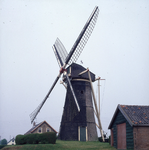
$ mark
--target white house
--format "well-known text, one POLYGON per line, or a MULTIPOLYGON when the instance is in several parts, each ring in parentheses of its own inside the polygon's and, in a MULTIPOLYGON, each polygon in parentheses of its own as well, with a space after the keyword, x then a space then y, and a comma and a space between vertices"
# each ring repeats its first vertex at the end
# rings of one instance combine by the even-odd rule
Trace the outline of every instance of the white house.
POLYGON ((16 145, 14 136, 7 144, 8 145, 16 145))

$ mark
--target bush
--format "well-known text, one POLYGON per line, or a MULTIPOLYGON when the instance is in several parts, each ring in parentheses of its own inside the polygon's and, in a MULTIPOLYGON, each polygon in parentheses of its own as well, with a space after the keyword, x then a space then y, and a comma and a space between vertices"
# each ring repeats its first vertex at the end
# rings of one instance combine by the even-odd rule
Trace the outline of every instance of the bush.
POLYGON ((55 144, 56 140, 56 133, 52 132, 46 132, 48 133, 39 134, 38 141, 39 139, 39 143, 43 144, 47 144, 52 143, 50 144, 55 144))
POLYGON ((34 144, 35 134, 29 134, 27 135, 26 135, 24 140, 26 141, 26 144, 34 144))
POLYGON ((42 137, 41 143, 42 141, 43 145, 44 143, 48 143, 55 144, 56 140, 56 133, 52 132, 46 132, 48 133, 43 133, 41 137, 42 137))
POLYGON ((35 135, 34 133, 34 140, 33 144, 38 144, 39 142, 39 140, 40 134, 36 133, 35 135))
POLYGON ((24 135, 17 135, 15 139, 16 145, 20 145, 24 144, 24 138, 23 140, 24 135))
POLYGON ((7 145, 0 145, 0 149, 1 149, 7 145))
POLYGON ((44 144, 55 144, 56 140, 56 133, 52 132, 46 132, 48 133, 37 134, 39 133, 24 135, 17 135, 15 141, 16 139, 16 145, 29 144, 39 144, 37 143, 44 144))
POLYGON ((102 137, 98 137, 98 140, 101 142, 103 142, 102 137))
POLYGON ((1 145, 7 145, 7 140, 6 139, 2 139, 1 141, 1 145))

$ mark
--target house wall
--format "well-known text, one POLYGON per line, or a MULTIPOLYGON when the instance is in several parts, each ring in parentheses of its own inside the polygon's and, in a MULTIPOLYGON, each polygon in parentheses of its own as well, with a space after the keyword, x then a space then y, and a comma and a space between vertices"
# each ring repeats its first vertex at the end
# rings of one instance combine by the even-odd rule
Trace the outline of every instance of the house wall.
POLYGON ((149 148, 149 127, 135 127, 133 128, 134 142, 134 150, 148 150, 149 148))
POLYGON ((33 132, 31 133, 43 133, 47 132, 47 128, 51 129, 50 130, 50 132, 56 132, 51 128, 45 123, 44 123, 40 126, 33 132), (39 132, 39 128, 41 128, 41 132, 39 132))
POLYGON ((16 145, 15 140, 11 140, 8 144, 7 142, 7 145, 16 145))
POLYGON ((114 121, 112 126, 113 134, 113 145, 116 149, 117 147, 117 139, 118 141, 117 134, 117 125, 119 124, 126 123, 126 143, 127 149, 133 149, 134 145, 133 140, 133 127, 130 126, 130 125, 123 115, 119 110, 117 114, 117 115, 114 121))

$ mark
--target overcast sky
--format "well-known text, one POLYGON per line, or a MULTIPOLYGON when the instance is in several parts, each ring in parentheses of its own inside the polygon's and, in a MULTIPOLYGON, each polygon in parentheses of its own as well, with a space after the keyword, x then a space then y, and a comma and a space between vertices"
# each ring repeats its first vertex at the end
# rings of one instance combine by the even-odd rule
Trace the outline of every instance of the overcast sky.
MULTIPOLYGON (((57 37, 61 40, 68 52, 69 52, 79 34, 95 6, 99 6, 100 11, 96 25, 93 32, 84 49, 77 63, 80 64, 81 59, 83 62, 83 66, 90 69, 94 74, 106 80, 101 81, 101 121, 104 131, 108 132, 108 126, 118 104, 133 105, 149 105, 149 1, 147 0, 90 0, 77 0, 73 1, 67 0, 1 0, 0 3, 0 133, 1 139, 5 138, 8 140, 12 137, 27 132, 32 126, 30 122, 29 114, 41 103, 59 72, 59 68, 52 47, 57 37)), ((36 119, 38 123, 46 120, 55 130, 59 131, 59 128, 64 104, 66 91, 64 87, 58 82, 36 119)), ((94 82, 94 89, 97 98, 97 82, 94 82)))

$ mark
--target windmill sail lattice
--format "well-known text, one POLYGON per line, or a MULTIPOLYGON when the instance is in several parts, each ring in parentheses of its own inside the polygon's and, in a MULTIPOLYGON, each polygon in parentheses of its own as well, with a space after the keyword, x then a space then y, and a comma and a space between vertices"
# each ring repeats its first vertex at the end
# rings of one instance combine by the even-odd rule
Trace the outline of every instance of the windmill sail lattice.
POLYGON ((94 28, 98 17, 99 11, 98 7, 95 7, 94 11, 93 12, 85 25, 81 33, 80 32, 80 36, 82 36, 82 37, 77 46, 74 53, 73 54, 71 58, 68 63, 68 65, 70 65, 74 62, 76 62, 80 55, 88 40, 94 28), (83 33, 83 37, 82 35, 83 33))
POLYGON ((40 113, 38 111, 41 106, 42 108, 42 102, 30 115, 30 119, 32 120, 36 119, 33 117, 38 113, 40 113))
POLYGON ((62 67, 64 65, 66 57, 68 56, 68 54, 64 46, 60 40, 58 39, 60 38, 57 38, 53 47, 52 47, 56 56, 59 66, 62 67))

